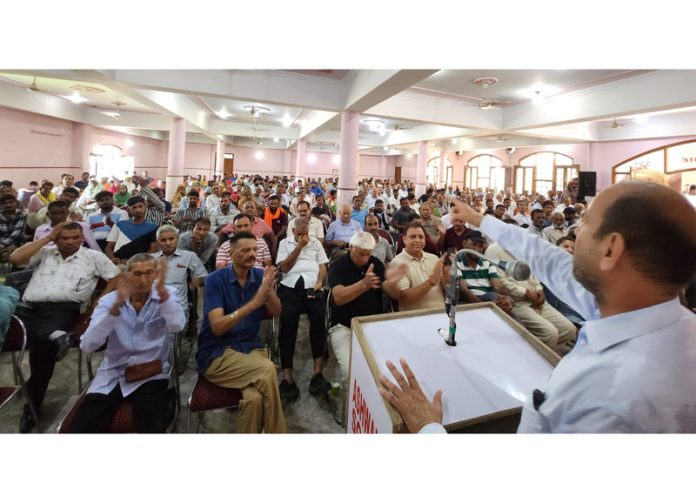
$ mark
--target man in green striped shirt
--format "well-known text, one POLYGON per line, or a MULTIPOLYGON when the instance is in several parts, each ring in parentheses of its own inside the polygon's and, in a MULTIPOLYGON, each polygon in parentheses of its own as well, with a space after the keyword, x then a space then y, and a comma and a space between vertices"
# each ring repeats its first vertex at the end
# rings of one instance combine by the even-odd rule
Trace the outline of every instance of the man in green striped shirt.
MULTIPOLYGON (((489 261, 465 254, 459 266, 462 278, 460 282, 461 296, 467 302, 474 303, 485 301, 494 301, 507 315, 512 313, 512 301, 507 292, 495 267, 489 261)), ((486 241, 481 232, 471 230, 466 236, 464 247, 481 253, 485 253, 486 241)))

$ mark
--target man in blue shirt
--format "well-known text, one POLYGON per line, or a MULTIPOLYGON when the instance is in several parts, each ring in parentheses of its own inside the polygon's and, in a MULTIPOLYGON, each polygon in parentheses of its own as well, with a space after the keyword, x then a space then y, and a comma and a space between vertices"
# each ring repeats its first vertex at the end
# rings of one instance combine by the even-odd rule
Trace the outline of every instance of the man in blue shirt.
MULTIPOLYGON (((696 433, 696 316, 680 304, 678 295, 696 272, 696 211, 677 191, 653 183, 626 181, 608 187, 595 198, 578 230, 574 256, 531 234, 490 217, 482 217, 462 202, 455 202, 454 213, 493 239, 514 256, 528 262, 533 273, 562 300, 587 320, 580 332, 575 347, 553 371, 544 390, 530 393, 524 405, 518 432, 593 432, 696 433)), ((410 431, 441 431, 442 405, 441 391, 436 393, 432 405, 424 396, 407 364, 402 360, 407 381, 390 362, 388 366, 401 386, 395 385, 382 375, 382 395, 401 412, 410 431)))
POLYGON ((351 219, 356 221, 364 228, 365 223, 365 219, 369 214, 367 210, 362 207, 363 201, 361 197, 357 195, 353 197, 353 206, 351 214, 351 219))
POLYGON ((206 379, 220 386, 241 389, 243 396, 240 406, 239 433, 284 433, 286 430, 277 381, 277 373, 274 365, 268 358, 259 336, 260 324, 266 310, 275 317, 281 314, 280 302, 273 289, 277 271, 273 266, 265 269, 255 268, 257 248, 257 241, 253 234, 246 232, 238 232, 229 239, 232 262, 230 266, 211 273, 206 282, 204 306, 204 319, 199 336, 197 358, 199 371, 206 379))
POLYGON ((137 254, 128 261, 128 271, 120 281, 117 291, 113 291, 102 298, 95 308, 88 328, 81 339, 80 348, 87 353, 92 353, 107 342, 105 355, 83 402, 78 409, 71 429, 71 433, 91 433, 103 431, 108 426, 124 399, 132 403, 133 410, 133 421, 137 433, 164 433, 167 425, 167 387, 172 366, 169 356, 175 334, 184 328, 186 320, 184 310, 178 301, 175 289, 166 285, 167 261, 158 262, 149 254, 137 254))

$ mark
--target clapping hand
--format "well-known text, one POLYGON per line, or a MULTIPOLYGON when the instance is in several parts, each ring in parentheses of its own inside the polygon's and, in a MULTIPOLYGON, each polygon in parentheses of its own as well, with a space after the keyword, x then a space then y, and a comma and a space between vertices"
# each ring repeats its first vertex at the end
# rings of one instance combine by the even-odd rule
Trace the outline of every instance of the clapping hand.
POLYGON ((368 268, 362 281, 364 286, 368 289, 372 289, 379 288, 381 281, 379 277, 373 271, 374 267, 371 263, 368 268))
POLYGON ((117 294, 117 299, 110 311, 110 314, 114 316, 119 316, 121 307, 131 296, 133 290, 130 273, 123 273, 119 275, 116 288, 117 294))

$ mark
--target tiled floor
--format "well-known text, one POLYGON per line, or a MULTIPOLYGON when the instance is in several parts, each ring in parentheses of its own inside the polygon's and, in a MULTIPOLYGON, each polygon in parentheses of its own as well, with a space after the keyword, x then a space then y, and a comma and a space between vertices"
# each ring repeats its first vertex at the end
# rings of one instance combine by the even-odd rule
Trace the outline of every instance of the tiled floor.
MULTIPOLYGON (((341 399, 330 394, 318 398, 308 393, 308 385, 313 369, 306 316, 301 318, 294 364, 296 380, 301 391, 301 395, 299 399, 284 406, 288 433, 340 433, 344 431, 337 421, 341 415, 341 399)), ((77 382, 77 350, 71 350, 65 358, 58 363, 44 402, 41 424, 33 431, 39 433, 54 433, 61 420, 78 397, 77 382)), ((187 413, 186 403, 195 379, 195 343, 193 349, 190 342, 184 341, 184 352, 188 354, 186 369, 180 378, 182 407, 176 429, 178 433, 186 432, 187 413)), ((199 432, 224 433, 233 433, 237 431, 238 412, 234 410, 221 410, 202 414, 199 432)), ((24 403, 22 395, 18 395, 0 410, 0 433, 17 433, 19 421, 24 403)), ((10 385, 12 381, 12 371, 9 355, 0 355, 0 385, 10 385)), ((330 358, 323 375, 330 381, 339 383, 338 369, 334 358, 330 358)), ((27 354, 24 359, 24 377, 29 375, 27 354)), ((196 425, 196 418, 192 418, 192 430, 196 425)), ((95 369, 99 360, 95 358, 95 369)))

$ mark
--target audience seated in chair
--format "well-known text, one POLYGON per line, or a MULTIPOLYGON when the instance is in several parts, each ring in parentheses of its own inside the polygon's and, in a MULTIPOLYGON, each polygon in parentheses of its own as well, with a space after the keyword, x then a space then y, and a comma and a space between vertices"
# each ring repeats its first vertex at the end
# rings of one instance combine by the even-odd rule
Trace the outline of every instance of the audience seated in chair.
POLYGON ((393 288, 389 287, 384 289, 393 298, 399 301, 400 310, 410 310, 432 308, 439 308, 444 310, 444 295, 443 290, 446 280, 443 276, 443 266, 446 255, 441 257, 424 251, 426 240, 425 232, 419 223, 413 222, 406 229, 404 236, 404 249, 392 260, 392 266, 404 264, 408 267, 405 275, 399 280, 393 288))
POLYGON ((114 414, 125 400, 131 403, 133 410, 133 421, 137 433, 164 433, 167 425, 167 390, 172 364, 170 354, 175 334, 184 329, 185 313, 174 288, 166 285, 168 262, 162 259, 159 264, 151 254, 137 254, 128 261, 126 274, 119 279, 118 288, 101 299, 94 310, 89 327, 82 337, 80 347, 86 353, 92 353, 106 343, 105 355, 88 390, 84 400, 77 411, 70 432, 75 433, 91 433, 103 431, 111 422, 114 414))
POLYGON ((392 261, 394 257, 393 249, 389 241, 381 235, 380 231, 385 232, 379 226, 379 220, 377 216, 371 214, 366 218, 365 231, 371 235, 375 243, 373 250, 373 255, 385 265, 392 261))
MULTIPOLYGON (((561 313, 549 304, 546 300, 543 286, 535 276, 523 281, 518 281, 507 275, 505 271, 499 270, 502 282, 512 301, 512 312, 517 320, 535 336, 552 350, 563 356, 573 348, 577 334, 575 326, 561 313)), ((495 261, 509 261, 516 259, 497 243, 492 243, 485 251, 485 255, 495 261)))
MULTIPOLYGON (((310 341, 314 366, 314 373, 309 386, 309 393, 318 394, 328 391, 332 385, 322 375, 326 345, 325 315, 323 289, 326 277, 328 259, 322 245, 317 238, 309 235, 309 220, 306 216, 293 219, 292 235, 281 241, 278 252, 278 268, 283 275, 278 288, 278 296, 281 302, 281 307, 279 343, 283 378, 279 385, 281 399, 293 400, 299 397, 300 391, 293 378, 293 361, 300 315, 305 312, 308 316, 310 327, 310 341)), ((308 203, 302 201, 297 205, 301 207, 308 203)))
POLYGON ((26 214, 19 207, 19 203, 13 194, 3 194, 0 198, 0 263, 7 263, 11 253, 25 242, 26 214))
MULTIPOLYGON (((331 318, 329 322, 329 335, 332 347, 337 360, 344 385, 347 386, 351 344, 351 321, 353 317, 380 314, 384 309, 384 293, 390 288, 395 289, 398 282, 406 272, 407 268, 405 264, 392 268, 385 274, 385 264, 374 255, 375 240, 371 233, 360 231, 352 237, 349 246, 349 252, 337 260, 330 268, 327 282, 331 289, 331 318)), ((371 225, 369 220, 375 216, 369 216, 367 226, 371 225)))
POLYGON ((339 218, 332 222, 327 230, 326 237, 324 244, 327 250, 330 251, 331 260, 333 261, 341 255, 347 252, 348 245, 350 240, 355 233, 363 230, 362 225, 351 218, 352 210, 350 204, 342 204, 339 210, 339 218))
MULTIPOLYGON (((71 344, 69 332, 76 324, 82 307, 88 303, 93 293, 99 277, 110 281, 120 273, 103 253, 83 247, 82 227, 77 222, 62 222, 55 226, 49 235, 25 245, 12 253, 9 260, 16 266, 34 266, 34 273, 23 295, 23 303, 18 306, 16 313, 27 326, 29 338, 31 375, 27 383, 27 388, 35 409, 40 416, 42 403, 57 360, 63 356, 71 344), (45 247, 51 241, 55 243, 56 247, 45 247)), ((20 432, 29 432, 35 425, 29 409, 25 408, 20 423, 20 432)))
POLYGON ((276 317, 281 313, 280 303, 273 290, 276 274, 275 268, 270 267, 265 270, 255 268, 257 241, 253 234, 246 232, 238 232, 230 240, 231 266, 214 272, 207 278, 205 292, 204 317, 198 341, 198 372, 212 383, 223 387, 241 389, 243 396, 240 406, 239 433, 284 433, 286 429, 277 382, 276 368, 269 359, 259 336, 260 324, 266 310, 276 317))
MULTIPOLYGON (((263 237, 257 237, 257 247, 256 262, 255 266, 263 268, 272 265, 270 250, 263 237)), ((221 269, 225 268, 231 263, 230 246, 229 240, 225 237, 225 242, 219 247, 216 258, 215 269, 221 269)), ((241 213, 235 216, 233 223, 234 233, 243 232, 251 232, 251 222, 248 215, 241 213)))

